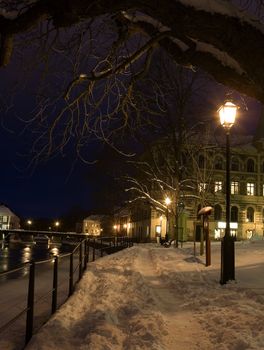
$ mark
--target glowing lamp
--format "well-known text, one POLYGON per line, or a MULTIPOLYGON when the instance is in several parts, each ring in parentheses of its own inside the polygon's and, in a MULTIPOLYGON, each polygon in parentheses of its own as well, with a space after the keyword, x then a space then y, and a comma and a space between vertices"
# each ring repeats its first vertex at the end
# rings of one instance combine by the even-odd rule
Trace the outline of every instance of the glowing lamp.
POLYGON ((234 125, 238 107, 233 103, 229 101, 227 101, 220 107, 218 111, 221 125, 226 129, 229 129, 234 125))

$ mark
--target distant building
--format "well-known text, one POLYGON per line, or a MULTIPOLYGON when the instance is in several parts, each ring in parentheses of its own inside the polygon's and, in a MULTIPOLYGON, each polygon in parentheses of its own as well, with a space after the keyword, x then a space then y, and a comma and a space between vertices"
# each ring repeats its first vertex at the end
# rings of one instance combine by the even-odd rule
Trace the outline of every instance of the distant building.
POLYGON ((10 229, 19 229, 20 227, 20 221, 19 217, 14 214, 9 208, 4 205, 0 205, 0 228, 1 230, 10 229))
POLYGON ((151 208, 147 203, 137 202, 136 205, 127 205, 126 207, 117 209, 115 215, 112 230, 113 235, 118 236, 124 236, 137 237, 141 241, 146 241, 151 239, 150 234, 150 228, 152 224, 151 217, 151 208))
POLYGON ((83 233, 88 233, 89 235, 93 235, 97 236, 100 235, 103 229, 102 226, 102 220, 104 216, 102 215, 91 215, 89 216, 83 220, 83 233))

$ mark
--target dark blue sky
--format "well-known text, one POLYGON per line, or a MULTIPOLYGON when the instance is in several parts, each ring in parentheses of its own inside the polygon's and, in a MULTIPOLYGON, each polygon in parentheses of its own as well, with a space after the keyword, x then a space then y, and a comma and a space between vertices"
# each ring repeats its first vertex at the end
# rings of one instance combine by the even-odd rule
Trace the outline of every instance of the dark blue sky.
POLYGON ((5 203, 20 216, 31 217, 44 217, 57 218, 73 206, 78 205, 84 208, 91 208, 91 204, 89 200, 91 187, 86 176, 87 172, 87 166, 79 161, 71 172, 72 159, 59 157, 41 163, 31 172, 24 171, 29 160, 20 156, 19 153, 28 151, 28 142, 24 139, 24 135, 11 134, 1 128, 0 133, 0 147, 2 150, 0 177, 0 198, 2 203, 5 203))
MULTIPOLYGON (((71 172, 71 166, 74 159, 69 154, 64 157, 59 156, 55 158, 39 164, 32 173, 24 171, 29 158, 24 158, 18 154, 28 152, 30 143, 28 138, 33 137, 26 133, 19 135, 17 128, 21 124, 14 122, 13 125, 14 132, 10 133, 1 126, 0 131, 1 164, 0 177, 0 196, 1 202, 5 203, 20 216, 29 217, 49 217, 54 219, 59 217, 73 206, 78 205, 86 210, 94 208, 91 199, 91 193, 94 187, 98 186, 98 183, 93 182, 88 176, 90 166, 78 161, 71 172)), ((249 112, 241 112, 239 120, 240 126, 240 131, 254 131, 259 113, 259 107, 258 109, 253 102, 249 104, 249 112)))
POLYGON ((33 218, 42 217, 58 218, 69 210, 75 206, 79 206, 86 210, 92 209, 93 205, 90 200, 90 196, 93 186, 87 178, 88 166, 81 162, 77 162, 72 170, 72 165, 75 159, 73 154, 66 154, 64 157, 60 156, 38 164, 33 171, 26 170, 30 160, 29 154, 31 149, 33 140, 36 138, 36 134, 32 134, 31 129, 22 132, 25 125, 19 118, 23 118, 31 113, 35 104, 35 98, 34 93, 39 78, 36 74, 29 78, 28 87, 23 80, 23 74, 20 75, 20 67, 13 62, 6 68, 0 68, 0 139, 1 159, 0 182, 0 202, 7 205, 20 216, 33 218), (20 84, 15 89, 17 80, 20 84))
MULTIPOLYGON (((35 136, 30 133, 30 130, 24 133, 20 132, 23 124, 17 118, 17 116, 22 116, 32 110, 34 103, 34 97, 22 90, 16 96, 12 107, 6 114, 5 103, 6 93, 12 85, 14 80, 15 74, 11 65, 8 69, 0 70, 0 111, 1 115, 0 136, 1 161, 0 178, 0 202, 5 203, 20 216, 35 218, 36 217, 43 217, 58 218, 72 207, 77 205, 88 211, 99 205, 92 202, 97 189, 101 185, 94 175, 92 179, 89 176, 89 166, 79 161, 71 172, 72 163, 75 161, 73 152, 66 153, 64 157, 60 156, 38 164, 36 168, 32 173, 25 171, 30 158, 23 158, 19 154, 29 153, 31 144, 35 136), (12 132, 5 130, 6 125, 12 132)), ((255 128, 260 109, 258 104, 252 100, 247 101, 249 111, 241 110, 239 121, 240 125, 240 131, 248 131, 253 132, 255 128)), ((214 91, 212 91, 212 98, 211 103, 214 103, 214 91)))

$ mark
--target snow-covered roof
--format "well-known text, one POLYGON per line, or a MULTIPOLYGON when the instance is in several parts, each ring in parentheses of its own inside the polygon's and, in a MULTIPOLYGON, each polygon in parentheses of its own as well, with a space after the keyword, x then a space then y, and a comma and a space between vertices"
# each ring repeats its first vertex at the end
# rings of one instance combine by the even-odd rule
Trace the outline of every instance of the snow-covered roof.
POLYGON ((105 217, 105 215, 91 215, 87 217, 83 220, 86 221, 90 220, 93 221, 99 221, 104 219, 105 217))
POLYGON ((9 208, 4 205, 0 205, 0 216, 16 216, 9 208))

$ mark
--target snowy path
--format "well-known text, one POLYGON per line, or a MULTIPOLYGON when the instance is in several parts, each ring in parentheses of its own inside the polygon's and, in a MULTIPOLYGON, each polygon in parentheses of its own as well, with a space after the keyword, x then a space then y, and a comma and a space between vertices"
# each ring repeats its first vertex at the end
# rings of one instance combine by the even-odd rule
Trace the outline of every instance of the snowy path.
POLYGON ((137 246, 98 260, 90 265, 75 293, 69 300, 29 343, 27 350, 61 349, 66 350, 80 349, 99 350, 212 350, 227 350, 264 349, 264 267, 264 242, 260 245, 238 245, 237 253, 237 282, 224 286, 219 286, 219 244, 214 245, 212 250, 213 266, 206 269, 202 261, 193 257, 191 248, 187 245, 182 249, 171 248, 167 249, 150 244, 137 246))
MULTIPOLYGON (((145 284, 150 290, 153 300, 153 307, 159 311, 164 323, 165 329, 164 333, 165 337, 162 342, 166 344, 166 349, 170 350, 179 349, 211 349, 210 342, 206 338, 206 334, 203 334, 203 338, 198 341, 198 340, 203 332, 199 322, 194 317, 191 311, 183 313, 181 311, 181 307, 182 299, 178 292, 181 288, 182 281, 179 281, 178 284, 171 284, 169 279, 161 275, 159 271, 166 269, 166 261, 168 261, 170 265, 174 259, 175 262, 175 253, 171 250, 167 250, 165 260, 157 262, 158 258, 155 254, 155 250, 144 248, 136 262, 136 270, 141 273, 143 279, 145 284), (159 264, 162 264, 162 269, 159 264)), ((177 268, 177 272, 180 273, 180 272, 177 268)))

